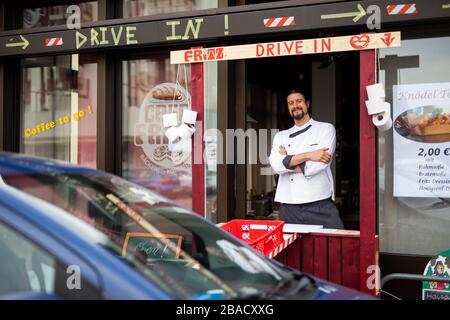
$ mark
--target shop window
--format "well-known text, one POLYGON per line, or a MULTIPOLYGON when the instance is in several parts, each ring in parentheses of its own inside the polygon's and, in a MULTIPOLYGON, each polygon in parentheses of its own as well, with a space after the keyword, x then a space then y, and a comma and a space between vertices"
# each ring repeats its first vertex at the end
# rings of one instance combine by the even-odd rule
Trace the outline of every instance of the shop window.
MULTIPOLYGON (((163 115, 173 113, 177 115, 177 123, 181 124, 182 116, 185 109, 192 109, 192 89, 191 80, 192 74, 190 65, 171 65, 168 57, 149 59, 129 60, 123 61, 122 69, 123 123, 123 147, 122 170, 124 178, 136 183, 176 201, 181 206, 192 209, 192 143, 191 139, 170 143, 165 134, 165 130, 163 126, 163 115)), ((198 132, 194 134, 208 135, 214 138, 207 138, 207 147, 210 152, 209 164, 205 164, 205 216, 214 221, 216 220, 216 167, 214 150, 215 146, 214 137, 215 130, 207 130, 217 128, 217 63, 204 64, 203 74, 205 107, 204 112, 205 123, 203 125, 205 132, 198 132)))
POLYGON ((34 58, 29 58, 22 60, 22 82, 23 88, 21 112, 21 136, 20 151, 27 154, 62 160, 95 168, 96 164, 96 112, 97 90, 97 65, 95 57, 74 54, 58 56, 34 58))
POLYGON ((175 200, 181 205, 188 208, 192 208, 192 160, 190 139, 177 150, 169 149, 169 143, 164 131, 162 119, 163 115, 169 113, 176 113, 178 123, 180 123, 183 110, 191 108, 191 94, 190 71, 189 66, 179 66, 170 64, 169 58, 164 57, 158 59, 132 60, 123 61, 123 174, 125 178, 175 200))
POLYGON ((123 0, 123 17, 131 17, 144 16, 168 13, 175 12, 188 12, 194 10, 214 8, 218 8, 218 0, 199 0, 201 1, 193 0, 123 0))
POLYGON ((393 129, 384 132, 378 131, 378 201, 380 248, 382 252, 402 254, 432 255, 450 248, 450 161, 449 151, 450 147, 450 67, 448 63, 448 57, 450 53, 450 37, 445 37, 411 40, 403 40, 400 48, 383 49, 379 51, 380 80, 385 84, 386 99, 392 106, 393 129))
MULTIPOLYGON (((41 27, 61 25, 66 24, 67 18, 67 8, 72 4, 66 4, 54 6, 27 8, 21 11, 21 27, 27 29, 41 27)), ((89 1, 91 2, 72 3, 79 6, 81 15, 80 19, 81 23, 85 23, 97 21, 98 17, 98 12, 97 1, 89 1)))

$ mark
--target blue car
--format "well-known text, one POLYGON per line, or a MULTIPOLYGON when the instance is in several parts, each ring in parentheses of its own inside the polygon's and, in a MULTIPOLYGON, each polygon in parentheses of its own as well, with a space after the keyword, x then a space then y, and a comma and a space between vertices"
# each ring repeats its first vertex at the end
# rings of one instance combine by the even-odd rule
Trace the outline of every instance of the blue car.
POLYGON ((366 299, 372 298, 358 292, 319 280, 269 259, 246 244, 205 219, 140 186, 113 175, 96 170, 75 166, 52 160, 36 158, 12 153, 0 153, 0 299, 366 299))

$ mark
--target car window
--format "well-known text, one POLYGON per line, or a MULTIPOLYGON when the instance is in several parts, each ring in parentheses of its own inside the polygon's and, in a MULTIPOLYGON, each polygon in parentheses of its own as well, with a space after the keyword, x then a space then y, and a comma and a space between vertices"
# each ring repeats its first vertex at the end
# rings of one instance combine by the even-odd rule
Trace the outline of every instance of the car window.
POLYGON ((0 296, 29 292, 42 293, 64 299, 87 299, 98 298, 99 296, 96 290, 80 276, 79 283, 79 289, 75 278, 73 282, 67 280, 72 273, 68 273, 68 267, 42 248, 10 227, 0 222, 0 296))
MULTIPOLYGON (((43 173, 9 173, 2 176, 6 183, 58 206, 85 222, 106 236, 112 244, 98 243, 158 284, 165 290, 180 298, 194 298, 206 293, 221 291, 225 297, 239 296, 240 291, 251 292, 269 290, 279 283, 287 274, 268 260, 252 251, 218 228, 185 209, 175 206, 166 199, 139 186, 112 175, 94 173, 74 174, 59 172, 45 172, 43 173)), ((81 234, 81 229, 73 227, 77 232, 81 234)))

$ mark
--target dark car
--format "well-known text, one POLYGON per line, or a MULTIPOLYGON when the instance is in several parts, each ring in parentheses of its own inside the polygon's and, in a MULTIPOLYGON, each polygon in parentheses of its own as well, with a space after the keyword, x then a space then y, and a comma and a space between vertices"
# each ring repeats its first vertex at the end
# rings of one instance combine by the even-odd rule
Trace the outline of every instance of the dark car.
POLYGON ((145 188, 153 191, 170 198, 174 198, 182 192, 182 186, 180 180, 177 175, 173 174, 169 175, 161 175, 160 170, 147 168, 148 169, 141 169, 131 170, 126 173, 127 180, 134 183, 142 186, 145 188))
POLYGON ((0 153, 0 262, 0 297, 18 299, 32 298, 93 299, 324 299, 370 299, 370 297, 349 289, 321 281, 301 272, 289 268, 263 255, 207 220, 142 187, 101 171, 70 165, 56 161, 9 153, 0 153))

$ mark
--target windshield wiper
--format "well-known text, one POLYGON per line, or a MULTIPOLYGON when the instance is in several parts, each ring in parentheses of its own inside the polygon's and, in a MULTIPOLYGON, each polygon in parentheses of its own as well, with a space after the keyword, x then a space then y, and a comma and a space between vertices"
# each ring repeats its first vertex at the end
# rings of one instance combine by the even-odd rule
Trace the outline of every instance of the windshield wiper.
POLYGON ((270 290, 270 295, 273 296, 279 293, 281 290, 282 289, 291 283, 291 282, 296 279, 293 276, 292 278, 284 277, 279 283, 274 286, 272 290, 270 290))
POLYGON ((295 295, 305 288, 309 285, 311 286, 315 286, 315 282, 316 282, 313 278, 303 273, 295 273, 293 277, 297 281, 296 285, 292 289, 288 291, 287 295, 290 296, 295 295))
POLYGON ((283 296, 291 296, 295 295, 307 286, 310 285, 315 285, 315 280, 309 276, 303 273, 297 272, 290 272, 291 276, 283 278, 279 283, 275 285, 273 289, 268 292, 268 297, 283 296), (281 290, 292 283, 295 283, 295 286, 287 291, 286 293, 281 293, 281 290))
POLYGON ((271 296, 268 292, 264 291, 256 291, 254 292, 238 292, 238 294, 235 298, 235 299, 242 300, 256 300, 269 299, 271 296))
POLYGON ((238 295, 236 299, 250 300, 255 299, 255 300, 262 299, 266 299, 277 298, 277 296, 283 296, 279 294, 281 289, 288 285, 290 283, 295 279, 286 277, 281 280, 281 281, 274 285, 275 286, 271 289, 263 290, 257 290, 249 292, 243 292, 242 290, 238 291, 238 295))

